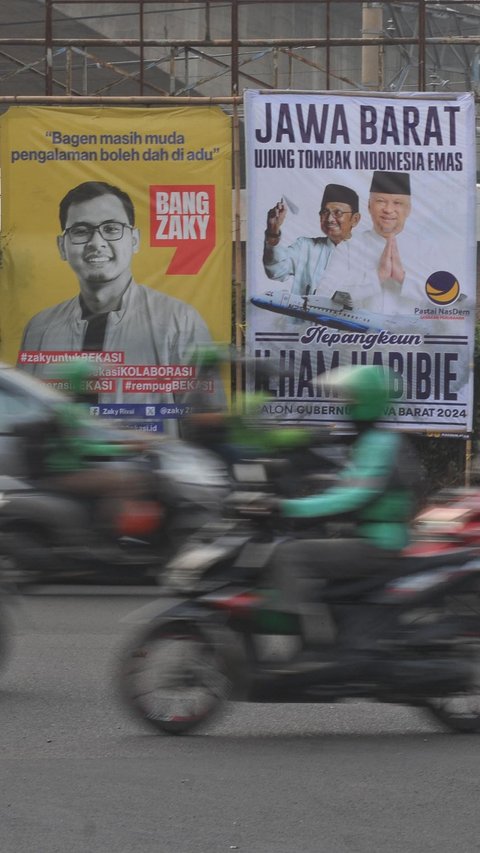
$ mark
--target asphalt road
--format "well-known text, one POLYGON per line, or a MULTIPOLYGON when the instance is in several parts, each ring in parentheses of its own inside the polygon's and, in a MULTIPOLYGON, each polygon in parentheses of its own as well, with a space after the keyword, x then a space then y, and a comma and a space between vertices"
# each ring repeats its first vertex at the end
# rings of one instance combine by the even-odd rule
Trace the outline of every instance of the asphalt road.
POLYGON ((168 738, 153 733, 120 706, 111 683, 120 646, 133 625, 129 613, 150 599, 148 590, 50 590, 24 598, 11 607, 12 648, 1 678, 0 773, 1 790, 0 851, 4 853, 180 853, 344 853, 473 853, 479 849, 480 737, 444 734, 416 710, 365 703, 334 705, 231 705, 224 716, 204 732, 182 738, 168 738))

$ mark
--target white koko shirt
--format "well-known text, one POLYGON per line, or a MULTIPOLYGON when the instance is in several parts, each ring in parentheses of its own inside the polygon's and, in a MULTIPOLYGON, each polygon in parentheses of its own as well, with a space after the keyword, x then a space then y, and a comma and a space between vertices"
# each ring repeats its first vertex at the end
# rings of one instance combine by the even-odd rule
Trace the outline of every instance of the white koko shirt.
POLYGON ((335 245, 329 238, 325 237, 312 238, 308 237, 300 237, 289 246, 282 246, 280 242, 275 246, 269 246, 265 241, 263 259, 264 269, 268 278, 283 281, 293 276, 291 294, 305 295, 314 292, 324 273, 335 245))
POLYGON ((437 270, 449 268, 443 266, 438 246, 434 247, 428 242, 402 232, 395 237, 405 276, 403 285, 389 279, 381 284, 378 274, 378 265, 387 241, 373 230, 358 233, 349 240, 339 244, 317 289, 317 295, 330 298, 336 290, 345 291, 350 293, 354 307, 381 314, 391 315, 400 314, 411 314, 416 306, 430 305, 425 292, 425 284, 429 276, 437 270))

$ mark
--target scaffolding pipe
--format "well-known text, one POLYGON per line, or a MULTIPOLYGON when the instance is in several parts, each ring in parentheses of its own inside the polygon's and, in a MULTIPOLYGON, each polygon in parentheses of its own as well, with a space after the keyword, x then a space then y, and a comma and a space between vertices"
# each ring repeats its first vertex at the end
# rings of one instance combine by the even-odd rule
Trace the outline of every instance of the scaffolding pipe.
MULTIPOLYGON (((355 47, 384 45, 385 39, 378 37, 324 37, 239 38, 234 42, 233 38, 201 39, 146 38, 142 41, 138 38, 50 38, 48 44, 52 47, 73 47, 83 45, 87 47, 133 47, 140 48, 142 44, 146 47, 183 47, 188 46, 233 48, 235 44, 239 47, 333 47, 350 46, 355 47)), ((475 45, 480 44, 480 35, 466 36, 430 36, 425 38, 425 44, 442 44, 475 45)), ((46 39, 38 37, 25 38, 0 36, 0 45, 35 46, 45 46, 46 39)), ((388 38, 388 45, 419 45, 419 37, 398 37, 388 38)))
POLYGON ((326 32, 328 43, 326 49, 326 85, 328 89, 330 85, 330 75, 331 71, 330 62, 330 39, 331 17, 331 7, 330 0, 327 0, 326 13, 326 32))
POLYGON ((52 0, 47 0, 45 14, 45 35, 44 39, 39 41, 44 42, 45 48, 45 95, 51 95, 53 91, 53 87, 52 83, 53 77, 53 57, 52 46, 53 42, 52 17, 52 0))
POLYGON ((242 387, 242 370, 241 357, 243 349, 243 340, 241 319, 243 312, 243 288, 244 278, 242 264, 241 235, 241 173, 240 126, 238 110, 238 103, 237 98, 233 105, 232 143, 234 203, 234 304, 234 330, 236 354, 235 369, 235 384, 236 394, 242 387))
POLYGON ((231 60, 231 91, 233 95, 238 95, 239 91, 238 54, 238 5, 237 0, 232 0, 231 11, 231 45, 232 49, 231 60))
POLYGON ((143 106, 155 105, 162 106, 180 105, 184 106, 191 105, 231 105, 236 103, 240 104, 244 99, 240 96, 177 96, 173 95, 157 96, 109 96, 87 95, 53 95, 49 96, 41 95, 0 95, 0 103, 11 104, 75 105, 79 106, 87 103, 101 105, 128 105, 137 104, 143 106))
POLYGON ((73 54, 72 49, 68 49, 66 53, 66 88, 67 94, 71 95, 73 86, 72 87, 73 77, 73 54))
MULTIPOLYGON (((426 16, 424 0, 419 0, 419 14, 418 18, 419 34, 419 46, 418 69, 418 81, 420 90, 424 92, 425 88, 426 77, 425 60, 426 30, 426 16)), ((434 44, 438 42, 430 42, 434 44)))
POLYGON ((140 51, 140 71, 139 78, 140 90, 140 94, 143 95, 144 93, 144 67, 145 55, 144 32, 144 4, 143 0, 140 0, 139 17, 139 34, 141 42, 140 51))
MULTIPOLYGON (((83 105, 87 103, 99 105, 132 105, 147 106, 151 105, 164 106, 179 105, 183 106, 192 105, 241 105, 243 101, 243 96, 179 96, 175 95, 155 96, 136 96, 62 95, 0 95, 0 104, 65 105, 83 105)), ((345 96, 351 94, 343 90, 325 90, 316 92, 322 94, 345 96)), ((425 98, 431 98, 431 94, 426 92, 409 93, 409 99, 413 100, 425 98)), ((452 94, 445 92, 435 92, 435 100, 451 100, 452 94)), ((276 90, 276 94, 286 93, 311 94, 311 90, 289 90, 276 90)), ((356 90, 354 96, 364 95, 370 97, 383 97, 383 93, 364 92, 356 90)), ((404 94, 397 92, 389 92, 389 99, 404 99, 404 94)), ((259 89, 259 93, 271 94, 272 89, 259 89)), ((475 96, 475 101, 480 102, 480 96, 475 96)))
MULTIPOLYGON (((372 89, 378 91, 382 90, 383 86, 383 81, 381 77, 380 50, 380 45, 376 46, 366 46, 362 47, 362 56, 361 79, 362 87, 367 90, 372 89)), ((362 36, 378 36, 382 33, 383 25, 383 9, 382 4, 376 3, 363 3, 362 10, 362 36)))
MULTIPOLYGON (((112 1, 117 5, 124 5, 131 6, 137 3, 143 2, 148 5, 150 3, 158 3, 158 0, 52 0, 56 6, 69 5, 93 5, 97 6, 106 5, 112 5, 112 1)), ((237 0, 238 6, 258 5, 260 3, 266 6, 273 5, 291 4, 297 2, 297 0, 237 0)), ((443 6, 449 7, 453 3, 457 3, 459 7, 464 6, 474 6, 478 4, 468 2, 468 0, 452 0, 425 0, 429 5, 435 8, 443 6)), ((332 0, 301 0, 306 5, 321 5, 328 4, 332 0)), ((191 0, 169 0, 170 5, 184 5, 191 9, 191 0)), ((229 2, 233 2, 233 0, 203 0, 204 3, 209 6, 216 2, 221 6, 225 6, 229 2)), ((351 5, 356 2, 360 4, 363 0, 333 0, 337 5, 346 4, 351 5)), ((406 0, 404 6, 413 6, 422 0, 406 0)), ((452 8, 445 10, 452 12, 452 8)))

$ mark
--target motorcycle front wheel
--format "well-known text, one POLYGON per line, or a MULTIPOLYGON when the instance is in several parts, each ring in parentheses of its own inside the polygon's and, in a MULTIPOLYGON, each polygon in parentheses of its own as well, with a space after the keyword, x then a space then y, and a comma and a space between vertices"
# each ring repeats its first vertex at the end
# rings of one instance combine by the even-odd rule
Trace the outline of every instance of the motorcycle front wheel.
POLYGON ((156 623, 146 627, 129 645, 122 657, 119 675, 119 685, 122 698, 138 717, 160 732, 175 735, 187 733, 211 720, 221 709, 229 697, 232 689, 232 682, 228 675, 226 663, 212 639, 197 624, 176 620, 162 624, 156 623))

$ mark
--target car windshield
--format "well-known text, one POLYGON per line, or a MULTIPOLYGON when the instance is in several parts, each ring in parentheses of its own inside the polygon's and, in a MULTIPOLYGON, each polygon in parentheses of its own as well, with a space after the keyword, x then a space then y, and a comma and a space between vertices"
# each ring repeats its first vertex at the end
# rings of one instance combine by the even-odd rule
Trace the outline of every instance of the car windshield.
POLYGON ((3 364, 1 367, 1 376, 3 381, 10 384, 18 392, 35 396, 38 400, 53 404, 64 401, 65 397, 59 392, 39 380, 34 378, 27 374, 8 365, 3 364))

